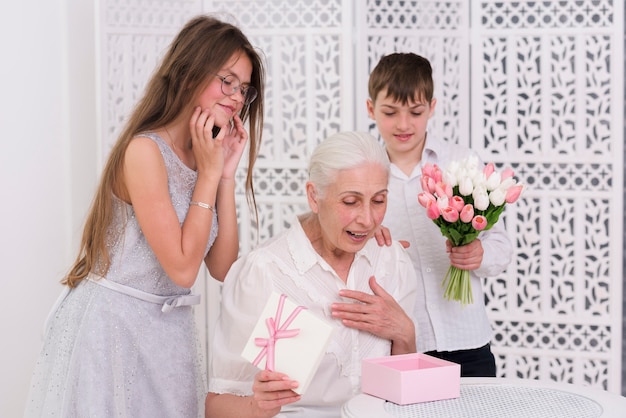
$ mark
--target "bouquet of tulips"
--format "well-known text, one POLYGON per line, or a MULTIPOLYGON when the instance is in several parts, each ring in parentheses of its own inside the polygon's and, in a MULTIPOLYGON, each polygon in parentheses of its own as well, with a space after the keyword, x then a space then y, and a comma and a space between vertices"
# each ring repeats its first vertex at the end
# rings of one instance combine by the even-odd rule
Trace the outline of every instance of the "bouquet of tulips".
MULTIPOLYGON (((514 172, 508 168, 500 172, 496 171, 493 162, 482 166, 476 157, 469 157, 460 161, 454 161, 443 171, 435 164, 425 163, 422 169, 421 185, 423 190, 418 196, 418 201, 426 210, 426 214, 440 229, 442 234, 455 246, 465 245, 475 240, 480 232, 491 228, 498 220, 507 203, 514 203, 519 197, 524 187, 513 178, 514 172)), ((463 305, 473 303, 469 271, 450 266, 443 281, 445 299, 460 301, 463 305)))

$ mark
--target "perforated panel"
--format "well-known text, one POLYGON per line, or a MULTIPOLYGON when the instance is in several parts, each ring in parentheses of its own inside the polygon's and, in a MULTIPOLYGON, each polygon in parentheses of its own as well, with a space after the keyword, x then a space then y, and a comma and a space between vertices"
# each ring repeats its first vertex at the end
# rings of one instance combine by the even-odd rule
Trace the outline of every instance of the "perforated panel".
MULTIPOLYGON (((208 1, 104 0, 100 2, 100 80, 102 149, 104 159, 155 65, 176 32, 188 18, 199 13, 215 13, 239 25, 266 57, 267 71, 266 122, 262 148, 255 172, 259 225, 248 210, 241 181, 237 190, 242 254, 288 227, 294 215, 307 209, 304 192, 308 154, 323 137, 342 129, 376 130, 366 113, 367 76, 381 55, 394 51, 415 51, 433 62, 437 111, 430 124, 429 135, 473 146, 485 160, 512 167, 528 187, 521 200, 508 208, 503 219, 516 245, 514 261, 504 274, 486 280, 486 300, 495 333, 494 347, 500 376, 542 378, 620 390, 621 352, 623 136, 623 3, 607 0, 553 1, 478 1, 322 0, 208 1)), ((201 318, 208 337, 219 297, 209 285, 201 318)), ((245 167, 240 167, 239 178, 243 178, 245 167)))
POLYGON ((613 370, 620 361, 621 316, 619 303, 621 291, 621 231, 623 159, 622 112, 622 5, 612 1, 538 2, 510 2, 482 1, 473 4, 472 110, 472 147, 482 150, 483 158, 512 166, 528 188, 521 202, 507 211, 506 222, 517 247, 515 260, 504 276, 487 279, 487 299, 496 335, 494 344, 501 376, 543 378, 619 390, 619 378, 613 370))

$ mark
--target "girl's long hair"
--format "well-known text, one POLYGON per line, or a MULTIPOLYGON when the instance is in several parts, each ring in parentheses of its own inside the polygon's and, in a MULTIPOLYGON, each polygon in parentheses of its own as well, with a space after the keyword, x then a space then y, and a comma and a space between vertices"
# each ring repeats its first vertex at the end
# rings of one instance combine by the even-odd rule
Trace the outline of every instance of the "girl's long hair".
POLYGON ((91 272, 104 276, 111 264, 107 246, 109 229, 113 216, 113 195, 121 190, 123 177, 123 163, 125 152, 132 138, 138 134, 155 130, 170 123, 182 114, 191 114, 196 96, 211 80, 208 76, 222 68, 235 53, 240 52, 246 54, 252 63, 251 85, 257 89, 258 95, 255 101, 244 107, 240 115, 243 122, 249 121, 249 148, 246 184, 246 195, 249 205, 256 209, 252 175, 260 144, 263 127, 264 65, 260 55, 239 28, 209 16, 198 16, 187 23, 171 44, 159 67, 155 71, 147 85, 144 95, 137 104, 113 148, 104 169, 84 227, 78 256, 66 277, 62 280, 63 284, 74 287, 91 272))

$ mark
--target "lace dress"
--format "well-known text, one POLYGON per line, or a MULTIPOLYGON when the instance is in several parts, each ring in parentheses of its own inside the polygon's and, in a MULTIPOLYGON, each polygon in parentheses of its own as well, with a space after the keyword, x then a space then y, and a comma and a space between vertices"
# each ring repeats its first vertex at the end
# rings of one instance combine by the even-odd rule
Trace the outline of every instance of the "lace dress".
MULTIPOLYGON (((78 286, 62 295, 47 321, 43 347, 33 375, 25 416, 30 417, 177 417, 204 417, 205 381, 202 371, 202 359, 191 304, 198 303, 187 288, 179 287, 168 278, 141 232, 132 207, 116 198, 109 243, 111 266, 104 279, 94 276, 80 282, 78 286)), ((160 148, 168 174, 169 193, 181 225, 186 216, 197 176, 196 172, 184 165, 160 137, 154 134, 147 134, 160 148)), ((217 235, 217 220, 214 216, 207 252, 217 235)))

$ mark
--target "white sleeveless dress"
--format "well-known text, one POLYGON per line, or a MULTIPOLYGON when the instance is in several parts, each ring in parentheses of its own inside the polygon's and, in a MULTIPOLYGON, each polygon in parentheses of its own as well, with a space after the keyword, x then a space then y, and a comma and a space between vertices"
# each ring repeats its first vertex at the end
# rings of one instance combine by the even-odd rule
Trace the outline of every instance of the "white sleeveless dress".
MULTIPOLYGON (((132 206, 114 197, 114 218, 109 234, 111 265, 104 281, 93 275, 59 299, 47 322, 43 347, 33 375, 25 417, 169 417, 204 417, 204 403, 206 389, 198 338, 191 305, 198 302, 187 288, 177 286, 167 276, 147 242, 138 224, 132 206)), ((144 134, 159 145, 167 171, 170 196, 181 225, 186 215, 198 174, 183 164, 162 139, 154 134, 144 134)), ((217 220, 214 216, 207 252, 217 236, 217 220)))

